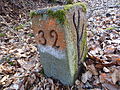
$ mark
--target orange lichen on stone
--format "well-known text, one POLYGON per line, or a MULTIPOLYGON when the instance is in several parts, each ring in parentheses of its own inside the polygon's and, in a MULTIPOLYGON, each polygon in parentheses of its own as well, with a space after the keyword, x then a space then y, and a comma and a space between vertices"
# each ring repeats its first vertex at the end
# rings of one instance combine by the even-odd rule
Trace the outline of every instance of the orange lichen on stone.
POLYGON ((39 16, 37 16, 35 17, 36 21, 33 27, 34 32, 37 43, 40 44, 49 46, 56 47, 60 50, 64 50, 66 48, 65 35, 64 30, 60 24, 58 23, 57 22, 55 18, 49 18, 46 20, 39 20, 39 16))
POLYGON ((48 24, 48 27, 52 27, 50 26, 55 25, 55 20, 50 20, 48 24))

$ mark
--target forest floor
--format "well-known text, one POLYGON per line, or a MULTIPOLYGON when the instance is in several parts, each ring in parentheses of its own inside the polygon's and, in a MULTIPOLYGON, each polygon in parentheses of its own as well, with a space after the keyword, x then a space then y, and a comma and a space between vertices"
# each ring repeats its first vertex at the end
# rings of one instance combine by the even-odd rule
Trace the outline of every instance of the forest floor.
POLYGON ((120 90, 120 2, 116 0, 107 0, 110 2, 92 2, 98 0, 81 0, 86 2, 88 5, 88 11, 87 15, 88 19, 88 32, 87 30, 88 36, 88 55, 85 62, 84 63, 84 67, 83 71, 80 76, 75 82, 76 83, 72 86, 66 86, 62 85, 59 81, 49 78, 45 77, 42 67, 39 60, 40 60, 40 56, 37 50, 35 41, 32 29, 31 28, 31 19, 29 16, 30 10, 34 10, 38 8, 53 6, 55 4, 49 4, 46 2, 41 2, 40 0, 39 5, 37 1, 38 0, 24 0, 26 1, 20 0, 16 1, 8 0, 1 0, 0 3, 0 90, 120 90), (114 1, 116 2, 111 2, 114 1))

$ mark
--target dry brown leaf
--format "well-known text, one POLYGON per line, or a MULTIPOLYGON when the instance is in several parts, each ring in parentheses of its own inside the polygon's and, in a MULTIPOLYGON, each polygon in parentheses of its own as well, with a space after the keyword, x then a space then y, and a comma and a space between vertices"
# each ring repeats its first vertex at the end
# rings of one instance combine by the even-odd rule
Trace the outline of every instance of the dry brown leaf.
POLYGON ((119 87, 115 85, 109 83, 105 83, 101 85, 103 86, 105 90, 119 90, 119 87))
POLYGON ((99 77, 100 78, 100 82, 103 83, 104 83, 107 77, 107 74, 105 73, 101 73, 99 77))
POLYGON ((0 81, 0 83, 2 83, 9 78, 9 75, 7 75, 3 77, 0 81))
POLYGON ((83 73, 81 79, 82 82, 84 83, 88 82, 86 81, 92 77, 92 73, 90 71, 86 71, 88 72, 83 73))
POLYGON ((111 47, 107 48, 104 53, 105 54, 110 54, 114 53, 114 52, 116 48, 114 46, 112 49, 112 45, 111 47))
POLYGON ((96 69, 93 64, 92 65, 88 65, 87 68, 90 72, 92 72, 93 75, 98 75, 98 73, 96 69))
POLYGON ((111 76, 112 78, 113 83, 116 84, 117 81, 120 81, 120 70, 115 69, 111 76))
POLYGON ((10 80, 10 79, 6 81, 4 87, 7 87, 12 84, 13 80, 10 80))
POLYGON ((7 65, 0 65, 0 71, 1 73, 10 74, 14 74, 15 72, 15 70, 14 72, 15 68, 11 66, 7 65))
POLYGON ((102 69, 104 67, 109 67, 114 66, 112 65, 119 66, 120 64, 120 62, 116 61, 111 62, 102 64, 100 63, 101 64, 96 64, 95 67, 99 69, 102 69))
POLYGON ((107 58, 111 60, 113 60, 120 61, 120 55, 114 54, 110 54, 106 55, 107 58))

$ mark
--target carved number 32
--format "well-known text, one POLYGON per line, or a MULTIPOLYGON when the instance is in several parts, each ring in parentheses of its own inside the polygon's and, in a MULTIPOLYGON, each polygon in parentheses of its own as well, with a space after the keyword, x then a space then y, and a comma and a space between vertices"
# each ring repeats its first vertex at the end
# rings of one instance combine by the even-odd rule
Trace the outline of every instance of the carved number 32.
MULTIPOLYGON (((57 41, 58 39, 58 35, 56 31, 55 30, 51 30, 49 34, 50 34, 50 37, 54 39, 53 45, 51 46, 58 48, 61 46, 56 46, 57 41)), ((45 45, 46 45, 47 41, 44 35, 44 33, 41 29, 38 33, 40 40, 39 39, 40 44, 45 45)))

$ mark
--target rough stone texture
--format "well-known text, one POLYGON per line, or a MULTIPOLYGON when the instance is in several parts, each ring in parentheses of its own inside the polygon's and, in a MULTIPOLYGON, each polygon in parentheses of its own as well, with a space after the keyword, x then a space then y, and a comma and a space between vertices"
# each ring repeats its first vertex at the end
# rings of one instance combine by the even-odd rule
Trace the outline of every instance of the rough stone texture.
MULTIPOLYGON (((33 16, 32 21, 32 27, 34 31, 35 37, 36 35, 36 40, 38 45, 38 49, 40 53, 40 58, 41 56, 40 62, 42 63, 45 74, 49 77, 52 77, 61 81, 63 84, 68 85, 72 85, 77 77, 78 75, 79 63, 83 61, 87 51, 86 44, 86 24, 85 13, 84 13, 81 5, 77 4, 74 5, 64 6, 55 7, 47 9, 42 9, 35 12, 36 14, 33 16), (58 12, 59 11, 64 12, 65 15, 64 16, 65 20, 63 19, 64 22, 60 23, 60 22, 56 15, 55 16, 55 17, 49 15, 48 12, 50 10, 54 12, 58 12)), ((59 13, 58 15, 60 15, 59 13)))

